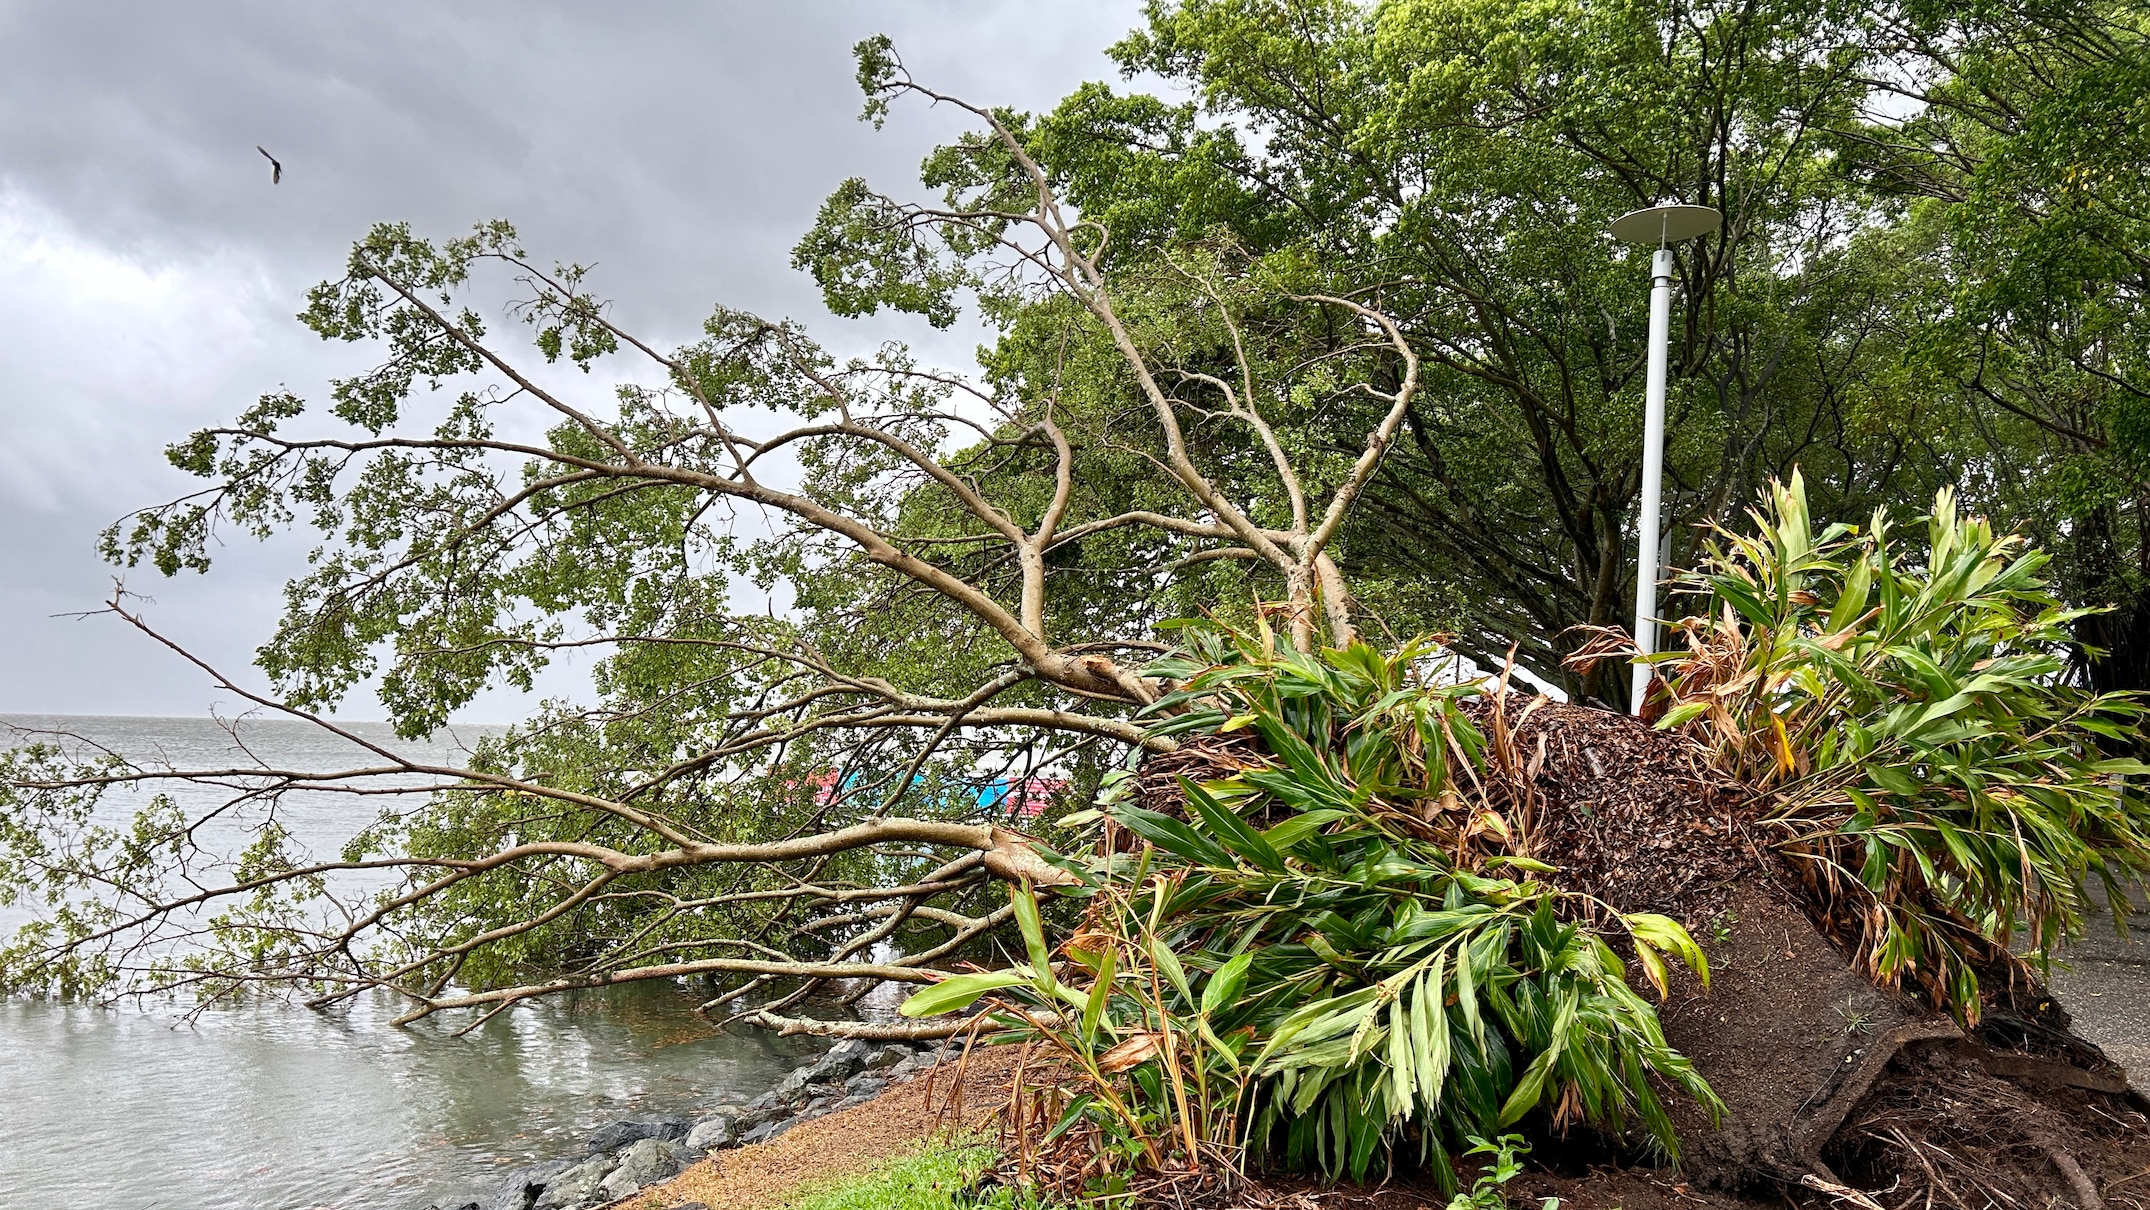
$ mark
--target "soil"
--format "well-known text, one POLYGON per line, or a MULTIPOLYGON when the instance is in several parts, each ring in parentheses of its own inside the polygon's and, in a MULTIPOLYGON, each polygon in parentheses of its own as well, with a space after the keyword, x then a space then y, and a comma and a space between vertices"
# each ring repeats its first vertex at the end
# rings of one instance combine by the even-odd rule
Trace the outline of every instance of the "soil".
POLYGON ((1728 1107, 1721 1125, 1714 1130, 1693 1102, 1669 1097, 1667 1103, 1686 1149, 1682 1164, 1698 1184, 1719 1189, 1754 1189, 1760 1180, 1795 1184, 1809 1168, 1796 1132, 1808 1112, 1869 1054, 1873 1042, 1913 1021, 1918 1011, 1851 972, 1839 952, 1768 884, 1736 886, 1718 918, 1696 935, 1710 961, 1711 983, 1707 993, 1693 980, 1675 981, 1674 997, 1659 1008, 1668 1043, 1691 1058, 1728 1107))
POLYGON ((2150 1204, 2150 1119, 2139 1108, 2090 1091, 2067 1087, 2025 1087, 2023 1081, 1994 1075, 1977 1057, 1958 1046, 1931 1044, 1902 1051, 1890 1061, 1885 1078, 1857 1105, 1821 1157, 1850 1184, 1877 1191, 1881 1199, 1905 1181, 1938 1190, 1946 1204, 1975 1207, 1983 1203, 2042 1206, 2058 1195, 2080 1207, 2094 1197, 2116 1206, 2150 1204))
POLYGON ((624 1210, 654 1210, 699 1202, 714 1210, 780 1210, 805 1190, 834 1179, 863 1172, 940 1133, 962 1136, 993 1128, 1006 1101, 1018 1054, 1011 1048, 981 1048, 961 1064, 944 1064, 865 1103, 796 1126, 767 1143, 714 1152, 670 1182, 616 1203, 624 1210))

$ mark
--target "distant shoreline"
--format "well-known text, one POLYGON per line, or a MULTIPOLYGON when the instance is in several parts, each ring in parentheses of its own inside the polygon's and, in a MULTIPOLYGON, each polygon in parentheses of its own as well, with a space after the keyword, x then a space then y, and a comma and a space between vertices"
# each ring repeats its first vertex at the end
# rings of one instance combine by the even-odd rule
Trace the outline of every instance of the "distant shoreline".
MULTIPOLYGON (((241 722, 247 725, 281 725, 316 727, 314 722, 254 710, 239 715, 167 715, 91 714, 56 712, 0 710, 0 725, 15 725, 18 720, 36 720, 42 722, 73 720, 146 723, 212 723, 241 722)), ((452 720, 439 730, 452 731, 462 729, 495 731, 504 731, 516 725, 512 723, 452 720)), ((360 720, 329 717, 326 721, 337 726, 394 728, 391 720, 360 720)))

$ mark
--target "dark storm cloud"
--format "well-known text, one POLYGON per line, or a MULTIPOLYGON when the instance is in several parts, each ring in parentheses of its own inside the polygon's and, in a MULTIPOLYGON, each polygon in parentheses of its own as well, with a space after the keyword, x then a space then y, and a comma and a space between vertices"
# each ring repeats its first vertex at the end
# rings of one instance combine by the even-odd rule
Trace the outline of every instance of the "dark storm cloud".
POLYGON ((1109 67, 1098 50, 1130 21, 1129 5, 770 3, 738 4, 109 4, 16 4, 0 24, 0 156, 8 184, 46 200, 87 233, 130 251, 244 243, 317 274, 340 246, 376 219, 407 219, 426 229, 457 229, 481 217, 511 217, 535 243, 606 263, 609 279, 652 306, 705 305, 712 287, 810 302, 782 257, 828 189, 850 174, 890 179, 908 172, 931 139, 956 128, 949 117, 910 107, 881 135, 860 123, 849 46, 870 32, 891 32, 922 77, 981 99, 1035 106, 1109 67), (283 184, 272 186, 258 143, 286 165, 283 184))
MULTIPOLYGON (((714 301, 807 319, 842 348, 908 337, 943 359, 963 354, 974 337, 894 320, 831 331, 810 283, 788 268, 788 251, 829 189, 851 174, 900 187, 930 145, 961 127, 954 114, 907 107, 879 134, 860 122, 849 46, 871 32, 891 33, 919 76, 972 99, 1035 108, 1112 68, 1099 51, 1135 20, 1133 3, 382 4, 98 3, 0 3, 0 333, 0 643, 0 710, 198 711, 210 698, 197 676, 158 661, 112 627, 49 621, 50 612, 93 606, 110 576, 90 551, 90 537, 117 513, 184 486, 157 454, 162 443, 284 382, 304 392, 352 365, 290 320, 306 284, 334 274, 350 241, 379 219, 407 220, 429 235, 454 235, 482 218, 510 218, 536 256, 598 263, 598 285, 628 322, 667 340, 682 337, 714 301), (257 143, 284 165, 279 185, 257 143)), ((239 664, 262 634, 295 549, 239 557, 205 582, 129 583, 158 593, 160 620, 239 664)))

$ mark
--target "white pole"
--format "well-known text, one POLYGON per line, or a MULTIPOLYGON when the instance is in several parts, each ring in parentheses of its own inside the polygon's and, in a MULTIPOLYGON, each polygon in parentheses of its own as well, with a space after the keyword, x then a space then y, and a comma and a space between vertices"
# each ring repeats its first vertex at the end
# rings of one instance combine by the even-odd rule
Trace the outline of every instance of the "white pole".
MULTIPOLYGON (((1671 251, 1660 246, 1653 256, 1650 319, 1649 323, 1643 465, 1638 523, 1638 555, 1634 636, 1638 652, 1645 656, 1655 651, 1656 627, 1656 593, 1661 520, 1661 492, 1670 312, 1673 283, 1673 259, 1671 251)), ((1651 675, 1651 666, 1638 661, 1633 668, 1631 711, 1640 713, 1651 675)))

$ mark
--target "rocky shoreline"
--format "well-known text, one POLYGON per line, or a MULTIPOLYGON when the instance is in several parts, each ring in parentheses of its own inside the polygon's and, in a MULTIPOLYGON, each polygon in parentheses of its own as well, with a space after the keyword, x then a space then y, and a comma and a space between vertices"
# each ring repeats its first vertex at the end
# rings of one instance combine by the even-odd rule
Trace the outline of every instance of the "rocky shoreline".
POLYGON ((645 1115, 610 1123, 588 1136, 583 1156, 513 1168, 489 1194, 429 1203, 424 1210, 580 1210, 607 1205, 675 1176, 709 1152, 770 1141, 795 1126, 874 1098, 893 1084, 904 1083, 940 1062, 961 1055, 960 1039, 925 1046, 845 1040, 784 1077, 773 1088, 744 1103, 719 1105, 697 1116, 645 1115))

